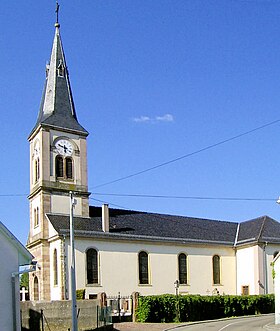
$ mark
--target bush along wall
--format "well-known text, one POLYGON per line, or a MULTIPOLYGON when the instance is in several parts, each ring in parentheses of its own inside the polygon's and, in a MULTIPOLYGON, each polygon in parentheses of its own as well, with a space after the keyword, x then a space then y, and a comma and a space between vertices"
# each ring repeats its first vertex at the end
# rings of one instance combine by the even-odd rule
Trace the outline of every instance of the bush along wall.
POLYGON ((164 295, 152 296, 140 296, 136 313, 137 321, 142 322, 151 322, 158 323, 162 322, 166 323, 173 322, 181 322, 216 319, 226 317, 250 315, 270 313, 274 313, 274 295, 261 295, 239 296, 218 296, 182 295, 177 296, 168 294, 164 295))
POLYGON ((77 289, 76 292, 76 299, 79 300, 84 300, 85 298, 85 289, 77 289))

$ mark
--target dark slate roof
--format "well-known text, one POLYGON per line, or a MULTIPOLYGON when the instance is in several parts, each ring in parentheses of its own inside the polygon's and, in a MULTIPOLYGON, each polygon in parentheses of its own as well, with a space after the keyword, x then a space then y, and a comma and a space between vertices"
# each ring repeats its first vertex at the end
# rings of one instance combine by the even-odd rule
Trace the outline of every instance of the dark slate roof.
POLYGON ((39 112, 36 124, 30 135, 41 125, 44 126, 73 131, 77 131, 83 135, 88 135, 88 132, 79 124, 76 113, 71 89, 68 71, 62 45, 59 29, 59 25, 56 25, 56 30, 52 50, 50 63, 47 70, 48 74, 46 80, 44 88, 39 112), (58 67, 61 66, 64 68, 64 75, 58 75, 58 67))
MULTIPOLYGON (((198 218, 159 214, 125 210, 115 209, 110 209, 110 229, 109 233, 102 232, 101 207, 90 207, 90 218, 75 217, 74 220, 76 236, 91 236, 95 237, 107 235, 116 238, 144 239, 157 240, 177 241, 184 242, 199 242, 220 244, 233 246, 238 224, 236 223, 198 218)), ((65 215, 51 214, 47 214, 48 217, 55 229, 59 234, 68 233, 69 225, 69 216, 65 215)))
POLYGON ((237 244, 240 244, 248 242, 256 241, 261 242, 280 243, 280 223, 271 218, 267 216, 263 216, 258 218, 250 220, 240 223, 240 225, 238 233, 237 244))
MULTIPOLYGON (((193 243, 215 244, 236 246, 259 242, 280 243, 280 223, 267 216, 264 216, 240 223, 197 218, 144 212, 118 209, 110 209, 110 232, 105 234, 102 230, 102 208, 90 206, 90 218, 74 217, 75 231, 75 236, 98 238, 110 238, 130 240, 145 240, 170 242, 193 243)), ((46 214, 58 234, 69 235, 69 216, 58 214, 46 214)))

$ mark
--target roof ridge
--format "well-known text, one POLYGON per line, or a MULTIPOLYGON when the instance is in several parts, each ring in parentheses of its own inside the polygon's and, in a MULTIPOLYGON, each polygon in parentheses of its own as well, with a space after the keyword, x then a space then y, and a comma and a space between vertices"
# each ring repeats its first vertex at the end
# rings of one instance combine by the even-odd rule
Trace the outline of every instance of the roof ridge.
POLYGON ((264 228, 265 223, 267 218, 267 216, 264 216, 262 222, 262 223, 259 234, 257 240, 258 241, 259 241, 262 235, 264 228))

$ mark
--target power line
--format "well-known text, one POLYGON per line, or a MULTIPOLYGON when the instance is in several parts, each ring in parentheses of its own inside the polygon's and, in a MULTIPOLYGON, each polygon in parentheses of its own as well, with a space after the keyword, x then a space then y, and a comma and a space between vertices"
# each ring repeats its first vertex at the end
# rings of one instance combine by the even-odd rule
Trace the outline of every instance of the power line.
POLYGON ((111 205, 112 206, 118 207, 119 208, 126 209, 128 208, 115 204, 111 203, 107 201, 101 200, 94 198, 90 198, 88 199, 103 203, 107 203, 111 205))
MULTIPOLYGON (((110 193, 92 192, 93 195, 104 196, 126 197, 130 197, 145 198, 168 199, 175 199, 198 200, 209 200, 232 201, 250 201, 271 202, 275 202, 279 199, 277 198, 253 198, 247 197, 243 198, 239 197, 217 197, 195 196, 182 196, 164 195, 160 195, 138 194, 130 194, 114 193, 110 193)), ((26 197, 29 195, 25 194, 0 194, 0 197, 26 197)), ((101 200, 91 197, 88 199, 103 203, 108 203, 117 207, 122 208, 127 208, 107 201, 101 200)))
POLYGON ((94 195, 112 196, 121 197, 128 197, 147 198, 168 199, 179 199, 200 200, 210 200, 231 201, 260 201, 264 202, 271 201, 276 202, 278 198, 251 198, 231 197, 213 197, 193 196, 181 196, 161 195, 157 195, 137 194, 128 194, 108 193, 101 193, 95 192, 94 195))
POLYGON ((280 119, 273 121, 258 127, 242 133, 221 141, 210 145, 195 151, 176 158, 162 163, 146 169, 131 174, 123 177, 118 178, 114 180, 106 182, 102 184, 92 187, 92 189, 98 188, 121 181, 134 177, 139 175, 156 169, 181 160, 192 156, 208 150, 219 146, 221 145, 250 134, 257 131, 280 122, 280 119))

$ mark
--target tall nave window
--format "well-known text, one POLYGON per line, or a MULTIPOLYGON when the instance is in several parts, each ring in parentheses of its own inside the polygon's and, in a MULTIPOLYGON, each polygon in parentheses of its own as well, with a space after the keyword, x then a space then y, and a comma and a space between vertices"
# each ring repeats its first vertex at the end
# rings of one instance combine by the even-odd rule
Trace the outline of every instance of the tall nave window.
POLYGON ((87 250, 86 255, 87 271, 86 269, 87 275, 87 284, 98 284, 98 253, 96 249, 91 248, 87 250))
POLYGON ((214 255, 212 259, 213 276, 213 284, 220 284, 221 280, 220 273, 220 256, 216 255, 214 255))
POLYGON ((179 282, 180 286, 181 284, 186 285, 187 283, 187 258, 186 254, 182 253, 180 255, 179 253, 178 260, 179 282))
POLYGON ((148 257, 148 253, 142 251, 138 254, 138 258, 139 276, 139 284, 149 284, 149 268, 148 257))

